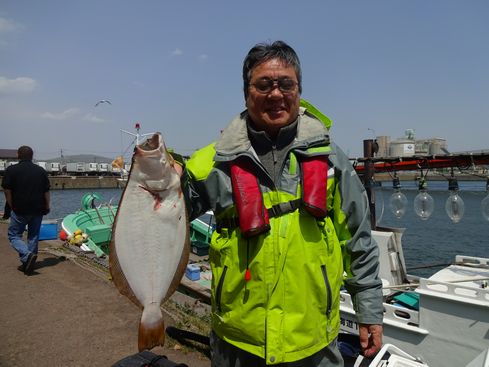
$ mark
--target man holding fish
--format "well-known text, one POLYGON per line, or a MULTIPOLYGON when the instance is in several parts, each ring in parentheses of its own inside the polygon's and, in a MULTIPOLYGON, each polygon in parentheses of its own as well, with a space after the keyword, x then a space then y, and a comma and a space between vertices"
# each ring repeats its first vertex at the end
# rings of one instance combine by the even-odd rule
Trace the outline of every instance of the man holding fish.
POLYGON ((140 351, 164 344, 164 325, 160 306, 177 288, 187 263, 189 250, 188 222, 209 210, 214 211, 217 227, 212 236, 209 257, 212 273, 212 367, 256 367, 270 365, 316 367, 344 366, 338 348, 340 287, 344 286, 351 294, 359 325, 360 342, 364 356, 371 357, 382 347, 382 284, 379 278, 378 249, 371 236, 367 195, 347 156, 331 140, 329 134, 330 120, 310 104, 300 99, 302 89, 300 62, 294 50, 281 40, 270 44, 258 44, 249 51, 243 66, 244 95, 247 109, 237 116, 222 133, 218 141, 194 153, 182 169, 168 152, 159 133, 136 147, 128 181, 120 202, 114 226, 109 258, 112 277, 117 288, 142 309, 139 331, 138 346, 140 351))
POLYGON ((246 110, 239 114, 222 133, 218 141, 194 153, 183 169, 182 181, 190 221, 210 209, 215 213, 217 227, 212 237, 209 255, 212 271, 212 330, 211 341, 213 366, 262 366, 279 364, 283 366, 343 366, 343 361, 337 347, 337 337, 340 329, 339 300, 340 289, 343 285, 351 293, 358 320, 362 351, 365 356, 372 357, 382 346, 382 285, 378 275, 378 248, 371 236, 368 203, 364 188, 347 157, 331 140, 329 134, 330 119, 299 97, 302 91, 300 62, 294 50, 281 40, 268 44, 256 44, 244 59, 243 75, 246 110))

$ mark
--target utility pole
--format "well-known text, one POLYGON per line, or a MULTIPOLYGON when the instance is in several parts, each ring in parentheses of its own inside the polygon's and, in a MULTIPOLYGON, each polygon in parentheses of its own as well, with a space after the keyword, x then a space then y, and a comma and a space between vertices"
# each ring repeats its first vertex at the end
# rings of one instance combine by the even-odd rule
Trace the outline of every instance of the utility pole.
POLYGON ((375 194, 373 189, 374 183, 374 179, 373 181, 375 171, 374 166, 372 159, 377 151, 378 147, 376 141, 372 139, 368 139, 363 141, 364 154, 365 162, 364 164, 365 170, 363 177, 363 183, 366 190, 369 203, 370 214, 371 220, 371 228, 376 230, 376 223, 375 200, 375 194))

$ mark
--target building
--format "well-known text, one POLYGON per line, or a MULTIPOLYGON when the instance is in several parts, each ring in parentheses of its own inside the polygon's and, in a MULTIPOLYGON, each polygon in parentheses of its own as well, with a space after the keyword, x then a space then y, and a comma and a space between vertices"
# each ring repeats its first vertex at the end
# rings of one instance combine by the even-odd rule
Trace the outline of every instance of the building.
POLYGON ((0 149, 0 160, 16 160, 17 158, 17 149, 0 149))
POLYGON ((391 140, 390 136, 380 136, 376 137, 378 148, 377 157, 404 157, 430 155, 442 155, 448 153, 446 139, 436 137, 424 139, 416 139, 414 129, 406 129, 404 137, 393 140, 391 140))

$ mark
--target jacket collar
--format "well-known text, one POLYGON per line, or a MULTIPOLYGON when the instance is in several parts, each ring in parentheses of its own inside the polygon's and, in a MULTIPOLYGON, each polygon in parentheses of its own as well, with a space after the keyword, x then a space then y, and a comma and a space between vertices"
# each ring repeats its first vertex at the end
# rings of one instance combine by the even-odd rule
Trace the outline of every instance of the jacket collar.
POLYGON ((292 123, 280 129, 276 139, 272 139, 265 131, 259 131, 254 128, 251 123, 248 122, 247 126, 248 130, 248 136, 250 140, 252 145, 257 151, 260 150, 266 151, 270 149, 271 146, 275 146, 278 150, 282 149, 287 146, 294 141, 297 131, 298 122, 297 120, 292 123))
MULTIPOLYGON (((225 128, 215 146, 217 156, 217 160, 228 160, 232 159, 239 154, 248 154, 255 155, 248 135, 248 125, 247 120, 248 116, 247 109, 232 120, 230 124, 225 128)), ((300 146, 306 148, 313 145, 325 144, 329 144, 329 131, 321 121, 309 114, 305 108, 301 107, 299 110, 299 115, 296 124, 297 124, 296 133, 294 139, 294 146, 300 146)), ((292 127, 290 124, 288 129, 286 126, 284 133, 286 137, 292 127)))

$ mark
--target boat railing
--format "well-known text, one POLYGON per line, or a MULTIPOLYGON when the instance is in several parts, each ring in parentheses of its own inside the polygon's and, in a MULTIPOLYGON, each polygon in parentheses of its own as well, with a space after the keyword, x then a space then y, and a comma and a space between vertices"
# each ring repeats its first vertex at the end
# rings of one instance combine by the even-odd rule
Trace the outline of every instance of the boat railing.
MULTIPOLYGON (((421 334, 427 334, 428 331, 419 327, 419 312, 403 306, 385 303, 383 304, 384 310, 384 324, 386 324, 421 334)), ((342 292, 340 295, 340 304, 343 311, 349 311, 354 318, 353 304, 351 300, 351 296, 346 292, 342 292)), ((349 332, 356 332, 355 328, 350 328, 349 332)))
POLYGON ((419 286, 416 291, 421 294, 435 296, 460 302, 477 304, 487 306, 489 306, 489 288, 485 287, 475 288, 474 286, 458 284, 458 282, 470 282, 487 280, 487 277, 472 277, 474 278, 459 279, 461 280, 447 282, 428 279, 420 278, 419 286))
POLYGON ((458 264, 466 266, 479 267, 489 267, 489 259, 487 258, 476 257, 470 256, 460 255, 456 255, 455 259, 455 263, 458 264))

